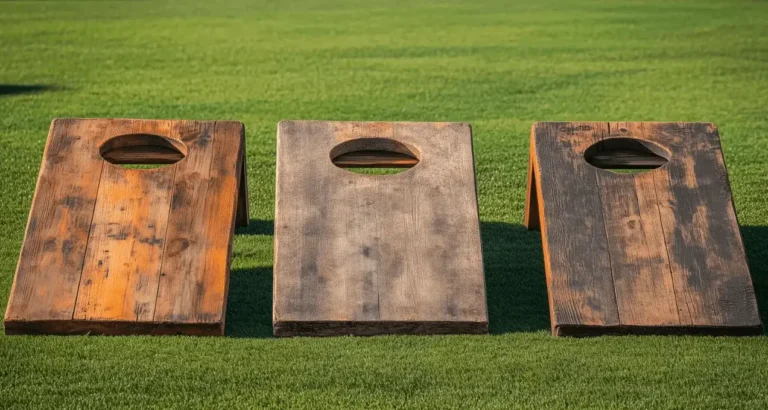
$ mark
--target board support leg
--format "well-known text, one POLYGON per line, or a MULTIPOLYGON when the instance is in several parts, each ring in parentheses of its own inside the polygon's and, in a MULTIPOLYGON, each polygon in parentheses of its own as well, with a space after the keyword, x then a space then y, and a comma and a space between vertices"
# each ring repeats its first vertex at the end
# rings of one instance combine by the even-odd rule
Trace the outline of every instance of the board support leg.
POLYGON ((249 212, 248 193, 246 156, 244 151, 241 156, 240 176, 239 181, 236 218, 236 226, 241 227, 247 227, 249 223, 249 212))
POLYGON ((540 230, 540 220, 538 198, 536 186, 536 178, 533 158, 533 154, 531 151, 529 158, 528 176, 524 218, 524 226, 529 230, 540 230))

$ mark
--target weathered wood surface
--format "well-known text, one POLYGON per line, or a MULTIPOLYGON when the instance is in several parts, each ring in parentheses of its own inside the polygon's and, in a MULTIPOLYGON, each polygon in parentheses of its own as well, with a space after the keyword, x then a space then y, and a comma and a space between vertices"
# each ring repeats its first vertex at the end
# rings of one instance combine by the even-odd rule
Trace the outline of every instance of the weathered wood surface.
POLYGON ((282 121, 278 130, 274 279, 274 332, 277 336, 406 333, 487 333, 487 316, 470 126, 457 123, 370 123, 303 121, 282 121), (392 167, 406 155, 419 160, 413 168, 393 175, 370 175, 354 173, 336 166, 357 166, 359 161, 343 162, 337 158, 373 160, 379 166, 387 165, 382 154, 367 155, 371 150, 401 153, 390 157, 392 167))
POLYGON ((18 266, 5 318, 6 333, 185 334, 223 334, 232 236, 238 204, 246 194, 242 190, 244 143, 244 129, 240 122, 215 122, 86 119, 57 119, 52 123, 18 266), (151 169, 129 169, 112 163, 167 163, 179 161, 163 167, 151 169))
MULTIPOLYGON (((757 334, 762 329, 716 128, 708 123, 591 123, 536 123, 532 128, 528 195, 525 222, 529 229, 541 229, 553 332, 557 335, 638 334, 757 334), (595 143, 616 145, 620 137, 649 141, 652 149, 662 148, 669 159, 661 167, 639 174, 616 173, 588 164, 584 156, 586 150, 595 143)), ((604 152, 605 164, 630 168, 624 160, 614 161, 604 152)), ((633 153, 641 167, 648 167, 648 157, 633 153)))

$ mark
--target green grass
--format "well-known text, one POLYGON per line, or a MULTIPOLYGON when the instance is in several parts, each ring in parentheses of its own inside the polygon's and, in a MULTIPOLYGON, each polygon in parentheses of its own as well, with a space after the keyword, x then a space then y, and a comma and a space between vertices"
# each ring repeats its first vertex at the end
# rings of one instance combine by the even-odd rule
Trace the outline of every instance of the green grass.
POLYGON ((712 121, 719 126, 744 238, 764 321, 768 321, 768 58, 768 3, 756 1, 429 1, 380 1, 374 2, 276 1, 250 2, 0 1, 0 310, 5 310, 49 124, 53 117, 120 117, 242 120, 246 125, 252 225, 236 235, 228 311, 227 338, 150 337, 0 337, 0 408, 25 407, 331 408, 335 407, 528 408, 768 408, 768 340, 764 338, 648 337, 557 339, 550 337, 540 237, 521 228, 530 124, 538 120, 599 120, 712 121), (282 119, 465 121, 473 125, 491 335, 481 336, 271 339, 271 281, 276 123, 282 119))

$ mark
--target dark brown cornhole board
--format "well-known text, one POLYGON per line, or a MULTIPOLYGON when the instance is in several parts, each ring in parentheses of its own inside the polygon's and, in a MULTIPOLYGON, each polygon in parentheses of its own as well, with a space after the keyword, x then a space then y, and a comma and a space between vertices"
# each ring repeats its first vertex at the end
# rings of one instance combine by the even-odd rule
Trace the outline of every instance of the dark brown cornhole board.
POLYGON ((541 228, 552 328, 554 335, 649 334, 689 334, 744 335, 761 333, 761 325, 716 127, 707 123, 618 123, 594 122, 572 123, 534 123, 531 138, 531 149, 525 223, 531 229, 541 228), (615 173, 604 168, 652 168, 659 167, 642 173, 615 173))
POLYGON ((278 127, 273 322, 275 336, 470 333, 487 333, 487 316, 470 125, 457 123, 383 123, 304 121, 282 121, 278 127), (355 173, 339 167, 410 167, 414 168, 392 175, 371 175, 355 173))
POLYGON ((223 335, 232 238, 235 221, 244 226, 248 221, 244 158, 244 126, 238 122, 219 122, 105 119, 57 119, 52 122, 19 261, 5 317, 5 331, 9 334, 31 333, 160 334, 223 335), (115 164, 125 163, 174 163, 163 167, 150 169, 128 169, 115 164))

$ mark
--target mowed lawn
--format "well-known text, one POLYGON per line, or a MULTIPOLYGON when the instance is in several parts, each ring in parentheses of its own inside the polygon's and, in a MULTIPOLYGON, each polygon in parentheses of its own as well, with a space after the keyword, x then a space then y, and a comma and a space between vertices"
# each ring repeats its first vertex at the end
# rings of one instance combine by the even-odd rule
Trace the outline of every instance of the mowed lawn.
POLYGON ((0 407, 289 408, 378 407, 441 408, 768 408, 768 338, 646 337, 552 338, 550 334, 540 235, 522 228, 529 131, 534 120, 609 120, 710 121, 719 126, 736 205, 764 323, 768 315, 768 3, 759 1, 379 1, 146 2, 142 1, 0 1, 0 311, 5 310, 50 121, 55 117, 106 117, 239 120, 246 123, 251 225, 236 234, 225 338, 159 337, 0 337, 0 407), (275 145, 276 123, 282 119, 462 121, 473 125, 491 336, 274 338, 271 334, 275 145))

